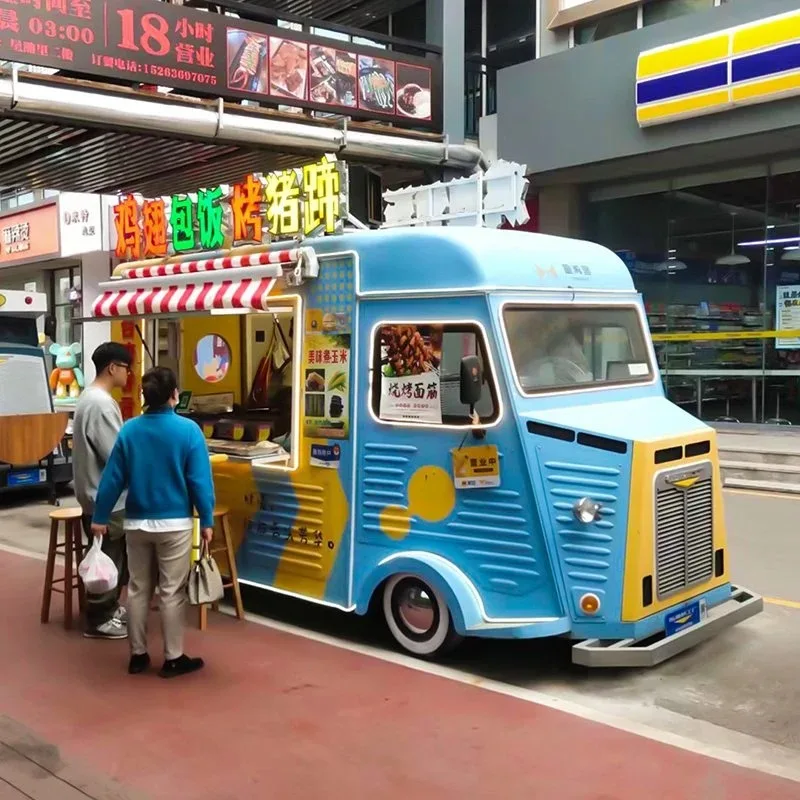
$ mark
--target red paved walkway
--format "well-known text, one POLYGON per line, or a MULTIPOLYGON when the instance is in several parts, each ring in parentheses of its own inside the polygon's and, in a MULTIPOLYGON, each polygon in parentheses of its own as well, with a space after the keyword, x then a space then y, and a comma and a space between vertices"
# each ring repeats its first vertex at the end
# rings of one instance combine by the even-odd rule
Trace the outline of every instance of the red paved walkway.
POLYGON ((208 631, 189 633, 190 651, 207 657, 206 671, 182 680, 163 681, 154 674, 132 677, 125 675, 125 643, 91 642, 63 630, 58 614, 48 627, 37 621, 44 563, 0 551, 0 714, 8 715, 60 747, 63 755, 157 799, 220 800, 290 797, 294 800, 384 798, 503 798, 526 800, 663 800, 781 799, 800 798, 800 785, 746 770, 539 706, 214 614, 208 631))

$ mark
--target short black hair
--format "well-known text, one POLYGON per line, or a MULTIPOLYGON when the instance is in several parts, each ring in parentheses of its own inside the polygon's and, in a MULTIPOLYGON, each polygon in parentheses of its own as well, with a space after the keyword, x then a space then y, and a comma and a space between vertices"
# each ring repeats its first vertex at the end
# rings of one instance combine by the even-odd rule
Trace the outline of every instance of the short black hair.
POLYGON ((147 371, 142 378, 142 389, 144 400, 144 404, 148 410, 154 410, 164 407, 172 397, 178 385, 174 371, 166 367, 154 367, 147 371))
POLYGON ((92 355, 92 359, 97 375, 101 374, 107 367, 114 363, 123 364, 130 367, 132 363, 131 355, 128 349, 123 345, 117 342, 105 342, 96 348, 92 355))

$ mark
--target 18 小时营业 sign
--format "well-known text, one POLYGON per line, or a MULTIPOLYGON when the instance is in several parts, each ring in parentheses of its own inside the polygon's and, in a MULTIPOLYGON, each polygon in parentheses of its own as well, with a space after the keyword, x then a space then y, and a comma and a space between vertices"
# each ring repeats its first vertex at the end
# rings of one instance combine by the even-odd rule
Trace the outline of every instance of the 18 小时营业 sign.
POLYGON ((244 180, 231 186, 224 185, 191 193, 148 199, 135 195, 123 195, 113 209, 116 235, 115 255, 121 259, 132 260, 164 257, 197 251, 213 251, 228 248, 241 243, 261 243, 276 239, 306 236, 318 232, 335 233, 342 221, 346 210, 347 174, 345 164, 329 154, 319 161, 300 168, 247 176, 244 180))
POLYGON ((282 104, 365 119, 391 119, 394 125, 429 128, 441 127, 441 58, 432 54, 414 55, 389 51, 377 45, 334 40, 180 4, 145 0, 1 0, 0 5, 0 59, 68 71, 83 76, 97 76, 188 91, 192 95, 256 100, 261 103, 282 104))

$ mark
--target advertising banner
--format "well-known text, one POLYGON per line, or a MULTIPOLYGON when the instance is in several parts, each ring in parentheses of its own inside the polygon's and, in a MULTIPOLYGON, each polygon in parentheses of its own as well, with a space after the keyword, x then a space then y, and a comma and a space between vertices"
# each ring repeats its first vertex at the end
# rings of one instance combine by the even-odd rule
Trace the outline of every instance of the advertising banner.
POLYGON ((60 254, 62 258, 102 250, 101 195, 63 192, 58 195, 60 254))
POLYGON ((111 78, 160 85, 218 97, 241 98, 285 104, 366 119, 390 119, 395 125, 441 129, 441 61, 404 55, 305 34, 153 0, 4 0, 0 17, 0 59, 111 78))
POLYGON ((443 330, 442 326, 432 325, 417 326, 409 325, 390 325, 380 328, 380 353, 381 375, 380 418, 384 420, 420 422, 442 424, 440 367, 441 363, 443 330))
POLYGON ((54 201, 45 205, 35 206, 19 212, 10 213, 0 217, 0 268, 34 260, 45 260, 59 257, 59 224, 57 214, 57 205, 54 201))
MULTIPOLYGON (((785 285, 776 287, 776 327, 778 331, 784 330, 791 331, 800 330, 800 285, 785 285)), ((800 349, 800 339, 794 338, 775 338, 775 349, 800 349)))
POLYGON ((335 439, 347 439, 349 434, 349 419, 350 333, 306 333, 304 344, 303 376, 304 380, 304 432, 307 438, 335 439))

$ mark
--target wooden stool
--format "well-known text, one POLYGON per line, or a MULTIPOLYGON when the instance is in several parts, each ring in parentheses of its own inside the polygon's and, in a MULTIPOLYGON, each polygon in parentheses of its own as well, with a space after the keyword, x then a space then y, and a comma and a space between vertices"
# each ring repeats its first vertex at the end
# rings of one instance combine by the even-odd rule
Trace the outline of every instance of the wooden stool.
POLYGON ((50 512, 51 525, 41 612, 41 623, 49 623, 52 591, 64 594, 64 628, 71 629, 73 620, 73 591, 77 589, 79 608, 81 612, 85 610, 85 598, 84 589, 77 573, 77 568, 85 553, 82 525, 82 509, 77 507, 61 507, 50 512), (56 555, 61 553, 64 557, 64 577, 54 578, 56 555), (59 523, 64 521, 64 541, 58 542, 59 523), (63 583, 63 587, 56 586, 63 583))
MULTIPOLYGON (((209 552, 212 558, 217 554, 224 553, 228 564, 229 582, 223 582, 223 588, 233 590, 235 608, 237 619, 244 620, 244 612, 235 559, 229 524, 229 510, 223 506, 214 509, 215 540, 212 540, 209 552), (216 535, 221 532, 223 541, 220 545, 215 546, 216 535)), ((198 606, 199 620, 199 630, 205 630, 207 626, 208 604, 198 606)), ((213 610, 218 610, 218 603, 212 604, 213 610)))

